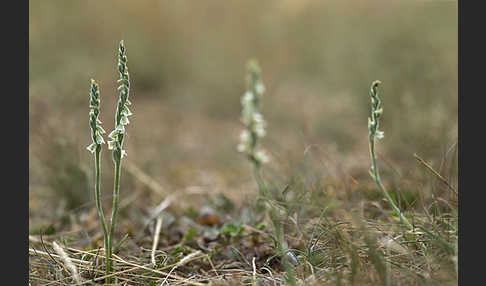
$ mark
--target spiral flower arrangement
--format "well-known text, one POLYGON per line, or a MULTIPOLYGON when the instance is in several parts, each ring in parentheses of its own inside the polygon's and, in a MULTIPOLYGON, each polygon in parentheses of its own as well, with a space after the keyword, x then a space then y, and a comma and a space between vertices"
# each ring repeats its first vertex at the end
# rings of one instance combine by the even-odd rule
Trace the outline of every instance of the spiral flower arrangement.
POLYGON ((242 121, 246 128, 240 133, 240 142, 237 147, 238 151, 246 155, 250 161, 258 167, 262 164, 268 162, 269 158, 264 151, 258 148, 258 140, 264 137, 266 133, 265 129, 266 123, 260 111, 261 105, 261 99, 264 93, 265 89, 261 79, 261 71, 258 64, 254 59, 248 63, 247 89, 241 98, 242 110, 242 121))

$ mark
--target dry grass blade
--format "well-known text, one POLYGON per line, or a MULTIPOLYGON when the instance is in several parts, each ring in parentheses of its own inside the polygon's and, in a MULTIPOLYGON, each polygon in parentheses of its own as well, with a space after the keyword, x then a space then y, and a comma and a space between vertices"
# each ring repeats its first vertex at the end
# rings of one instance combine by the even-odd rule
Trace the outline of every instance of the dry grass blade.
POLYGON ((152 210, 150 219, 148 220, 150 221, 159 216, 163 210, 165 210, 171 203, 175 196, 174 195, 170 195, 159 204, 156 208, 152 210))
POLYGON ((253 283, 256 283, 256 266, 255 262, 256 258, 254 257, 253 256, 252 262, 253 274, 252 272, 253 276, 253 283))
MULTIPOLYGON (((122 274, 134 271, 142 268, 144 266, 136 266, 131 268, 106 275, 99 277, 96 278, 91 280, 85 281, 81 283, 76 284, 75 286, 78 286, 87 284, 91 282, 94 282, 104 280, 107 278, 114 277, 114 276, 119 277, 120 274, 122 274)), ((146 265, 149 266, 149 265, 150 264, 146 265)))
POLYGON ((71 272, 76 283, 81 283, 81 279, 77 270, 77 269, 65 251, 55 242, 53 242, 53 247, 54 249, 58 254, 60 256, 66 267, 71 272))
POLYGON ((163 285, 166 283, 167 279, 177 267, 179 267, 185 264, 194 259, 196 259, 195 257, 202 253, 200 252, 202 251, 197 251, 195 252, 190 254, 181 259, 169 272, 169 273, 165 278, 160 285, 162 286, 163 285))
POLYGON ((458 193, 456 189, 444 178, 436 171, 424 160, 415 153, 414 153, 413 157, 417 159, 417 161, 418 161, 428 169, 445 184, 451 190, 457 195, 458 193))
POLYGON ((217 279, 221 279, 220 278, 219 274, 214 265, 212 261, 210 256, 208 255, 206 255, 206 257, 212 268, 212 270, 213 270, 217 277, 217 279))
MULTIPOLYGON (((161 275, 163 275, 163 277, 169 277, 178 281, 184 281, 185 284, 198 286, 207 285, 202 283, 194 281, 189 280, 186 278, 179 276, 175 274, 167 273, 163 271, 151 268, 151 264, 145 265, 141 265, 131 262, 129 262, 121 258, 116 255, 113 255, 114 259, 112 260, 127 265, 135 267, 138 269, 142 269, 161 275)), ((90 255, 95 255, 92 253, 80 250, 76 250, 80 253, 82 253, 90 255)), ((187 259, 184 263, 186 263, 190 261, 191 260, 199 258, 200 257, 191 257, 191 259, 187 259)), ((171 266, 167 266, 163 268, 161 269, 164 269, 169 267, 171 266)))
POLYGON ((156 249, 158 245, 159 238, 163 219, 162 217, 158 217, 157 220, 155 229, 154 238, 151 255, 151 261, 153 266, 156 267, 155 254, 156 249))
POLYGON ((128 160, 125 161, 127 162, 123 165, 123 169, 124 168, 136 178, 146 185, 151 189, 163 196, 167 196, 168 192, 156 181, 144 172, 137 166, 135 164, 128 160))
MULTIPOLYGON (((118 274, 126 273, 141 269, 158 274, 166 278, 164 279, 170 278, 182 283, 183 284, 199 286, 206 285, 206 284, 195 281, 187 280, 189 279, 174 274, 165 272, 160 270, 171 268, 169 267, 174 267, 174 269, 195 259, 198 259, 207 255, 200 255, 201 251, 197 251, 182 259, 182 260, 175 264, 166 266, 158 270, 151 268, 152 264, 140 265, 132 262, 128 262, 114 254, 112 260, 133 267, 125 270, 112 273, 104 276, 89 280, 84 281, 75 285, 83 285, 112 277, 116 277, 120 278, 118 274)), ((29 248, 29 252, 33 255, 41 255, 46 257, 50 256, 63 259, 58 255, 45 252, 29 248)), ((93 253, 86 251, 73 248, 67 247, 68 250, 81 254, 93 256, 97 255, 97 253, 93 253)), ((72 258, 70 258, 72 262, 87 266, 91 266, 91 262, 72 258)), ((29 239, 34 242, 38 242, 38 239, 29 235, 29 239)), ((98 255, 102 259, 107 258, 102 255, 98 255)), ((49 245, 53 245, 53 243, 47 242, 45 243, 49 245)))
MULTIPOLYGON (((40 255, 48 257, 51 256, 57 258, 62 258, 61 256, 54 254, 52 254, 38 250, 32 249, 34 248, 29 248, 29 253, 33 255, 40 255)), ((78 259, 70 258, 71 261, 76 263, 90 265, 88 264, 92 264, 88 261, 80 260, 78 259)))

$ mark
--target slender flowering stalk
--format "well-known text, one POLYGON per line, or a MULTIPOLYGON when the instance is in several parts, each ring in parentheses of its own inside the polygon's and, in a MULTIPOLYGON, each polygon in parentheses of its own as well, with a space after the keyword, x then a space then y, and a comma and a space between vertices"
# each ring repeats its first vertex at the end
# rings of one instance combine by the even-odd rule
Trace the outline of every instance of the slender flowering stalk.
MULTIPOLYGON (((91 130, 91 135, 93 143, 86 148, 91 152, 95 154, 95 197, 96 205, 103 230, 105 249, 108 253, 109 244, 108 246, 109 236, 102 206, 101 199, 100 182, 101 170, 100 166, 101 160, 101 146, 105 143, 102 134, 106 133, 102 127, 101 122, 98 117, 100 112, 100 108, 99 85, 91 78, 90 101, 89 123, 91 130)), ((108 258, 107 256, 106 265, 109 264, 108 258)))
POLYGON ((258 148, 258 140, 264 137, 266 133, 265 128, 265 122, 261 113, 260 114, 261 101, 265 88, 261 79, 261 70, 256 60, 250 60, 247 65, 247 89, 241 98, 242 110, 242 115, 241 119, 246 128, 240 133, 240 142, 237 147, 238 151, 246 155, 247 159, 253 164, 253 174, 258 186, 260 193, 266 197, 270 202, 270 195, 260 172, 261 166, 268 161, 268 157, 262 149, 258 148))
POLYGON ((375 145, 375 138, 380 139, 384 138, 384 132, 379 130, 379 119, 383 113, 383 109, 381 105, 381 100, 378 95, 378 86, 382 83, 379 81, 374 81, 371 86, 370 92, 371 102, 371 117, 368 118, 369 140, 370 152, 371 160, 372 166, 371 164, 370 174, 391 205, 393 209, 403 223, 411 230, 413 230, 413 227, 400 210, 396 205, 391 197, 383 185, 380 178, 379 173, 376 162, 375 145))
POLYGON ((126 49, 122 40, 119 45, 118 56, 118 69, 120 76, 118 83, 120 83, 118 89, 120 93, 115 116, 115 129, 109 134, 110 140, 108 143, 108 148, 113 151, 113 159, 115 166, 113 202, 110 231, 109 236, 109 251, 108 255, 110 260, 109 266, 111 272, 112 265, 111 260, 113 241, 113 237, 115 232, 119 201, 119 188, 121 164, 121 160, 126 154, 125 150, 123 150, 123 146, 125 134, 125 126, 129 124, 128 116, 132 115, 132 114, 128 107, 132 103, 128 100, 130 87, 129 76, 127 64, 126 49))
POLYGON ((247 89, 241 98, 242 110, 242 121, 246 128, 240 133, 240 142, 237 147, 238 151, 244 153, 253 166, 253 174, 261 195, 265 198, 269 206, 269 212, 270 218, 275 228, 276 237, 278 242, 278 251, 288 275, 290 285, 295 285, 293 270, 288 261, 287 256, 294 256, 288 249, 284 236, 284 230, 280 220, 280 216, 278 208, 272 202, 272 196, 261 174, 261 165, 269 161, 269 159, 265 152, 258 147, 258 141, 266 135, 265 128, 266 124, 260 111, 262 97, 265 91, 265 88, 261 79, 261 70, 256 60, 250 60, 247 66, 247 89))

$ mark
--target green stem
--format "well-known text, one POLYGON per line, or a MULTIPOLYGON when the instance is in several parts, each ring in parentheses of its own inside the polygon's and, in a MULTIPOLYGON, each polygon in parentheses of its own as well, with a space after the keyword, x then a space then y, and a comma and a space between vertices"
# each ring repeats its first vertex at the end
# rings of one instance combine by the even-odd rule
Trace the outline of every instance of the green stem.
POLYGON ((375 149, 375 141, 374 136, 370 135, 370 152, 372 163, 372 168, 373 176, 375 180, 376 183, 385 196, 387 200, 388 200, 396 214, 400 217, 400 219, 410 230, 414 229, 412 225, 406 218, 402 213, 398 207, 397 207, 392 198, 387 191, 383 185, 379 176, 379 174, 376 162, 375 149))
POLYGON ((278 244, 279 249, 278 250, 282 257, 286 254, 287 250, 286 244, 284 239, 284 235, 281 223, 280 222, 278 209, 271 203, 271 195, 261 175, 260 170, 260 165, 255 163, 253 170, 255 179, 259 188, 260 193, 267 201, 269 205, 269 214, 273 224, 275 228, 278 244))
POLYGON ((253 173, 255 180, 257 183, 260 194, 262 194, 266 196, 267 191, 266 186, 261 176, 260 171, 260 166, 257 161, 254 161, 253 164, 253 173))
POLYGON ((260 194, 261 195, 266 199, 269 205, 270 216, 274 225, 276 229, 277 237, 279 243, 283 243, 283 238, 284 240, 283 234, 279 220, 278 211, 275 206, 271 203, 271 195, 261 175, 260 170, 260 165, 255 164, 253 170, 255 179, 259 188, 260 194))
POLYGON ((111 221, 110 231, 109 235, 109 239, 107 257, 110 261, 110 270, 111 272, 113 266, 112 265, 111 257, 113 252, 113 238, 115 233, 116 221, 118 211, 119 197, 119 188, 120 174, 121 160, 119 156, 115 162, 115 171, 114 184, 113 201, 111 221))
MULTIPOLYGON (((101 221, 104 236, 105 252, 109 252, 108 251, 109 246, 108 241, 109 236, 108 235, 107 228, 101 201, 100 181, 101 173, 101 144, 96 146, 95 159, 95 172, 96 176, 95 181, 96 179, 95 186, 95 199, 99 217, 101 221)), ((109 275, 111 269, 110 265, 110 261, 107 254, 106 257, 106 275, 109 275)))
POLYGON ((285 240, 284 231, 283 227, 280 221, 280 217, 278 209, 273 205, 271 203, 271 196, 265 183, 261 175, 260 170, 260 165, 255 162, 253 170, 255 179, 259 188, 260 192, 267 200, 269 204, 269 214, 275 229, 276 237, 278 243, 277 247, 278 247, 277 251, 280 257, 286 273, 287 273, 286 279, 288 283, 292 286, 296 285, 294 269, 290 264, 286 256, 288 252, 288 248, 287 244, 285 240))

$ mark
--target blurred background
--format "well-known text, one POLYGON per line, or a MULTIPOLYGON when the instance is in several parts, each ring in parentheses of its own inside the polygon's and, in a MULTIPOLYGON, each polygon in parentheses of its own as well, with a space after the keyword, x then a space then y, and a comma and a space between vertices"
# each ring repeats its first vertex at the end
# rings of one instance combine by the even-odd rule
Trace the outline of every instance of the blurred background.
MULTIPOLYGON (((128 153, 124 166, 134 166, 160 184, 166 193, 189 192, 192 200, 177 201, 176 205, 198 205, 201 199, 213 194, 223 193, 234 200, 242 200, 255 191, 250 164, 235 150, 243 126, 240 122, 240 98, 245 90, 246 62, 253 57, 259 61, 266 90, 263 101, 263 114, 268 124, 262 146, 272 155, 269 169, 283 177, 311 161, 318 167, 313 171, 329 181, 351 176, 353 185, 349 192, 359 192, 364 183, 372 183, 368 175, 369 161, 367 119, 370 110, 368 93, 371 82, 378 79, 383 82, 381 91, 384 107, 382 126, 386 137, 377 144, 384 177, 402 184, 415 173, 426 173, 413 157, 416 152, 455 183, 458 113, 458 25, 456 1, 318 1, 305 0, 255 1, 80 1, 45 0, 29 2, 29 203, 31 229, 67 212, 74 214, 93 208, 93 156, 85 149, 91 142, 88 120, 90 78, 100 82, 103 127, 109 132, 113 129, 118 74, 116 68, 118 42, 123 39, 126 45, 131 83, 132 115, 125 147, 128 153)), ((139 207, 157 205, 164 196, 150 191, 131 170, 122 172, 121 197, 125 204, 136 203, 139 207)), ((113 176, 111 155, 106 148, 103 154, 102 186, 105 203, 110 207, 113 176)))

